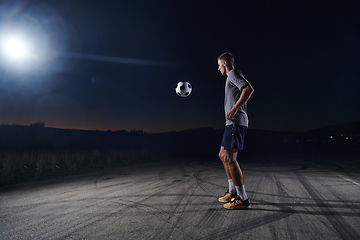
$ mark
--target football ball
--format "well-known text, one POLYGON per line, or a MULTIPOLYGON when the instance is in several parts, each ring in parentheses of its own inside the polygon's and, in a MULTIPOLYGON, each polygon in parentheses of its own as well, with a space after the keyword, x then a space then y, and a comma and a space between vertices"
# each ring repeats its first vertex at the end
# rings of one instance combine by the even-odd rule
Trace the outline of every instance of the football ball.
POLYGON ((185 81, 180 81, 177 85, 177 87, 175 89, 176 94, 181 97, 188 97, 190 94, 192 90, 192 88, 191 84, 185 81))

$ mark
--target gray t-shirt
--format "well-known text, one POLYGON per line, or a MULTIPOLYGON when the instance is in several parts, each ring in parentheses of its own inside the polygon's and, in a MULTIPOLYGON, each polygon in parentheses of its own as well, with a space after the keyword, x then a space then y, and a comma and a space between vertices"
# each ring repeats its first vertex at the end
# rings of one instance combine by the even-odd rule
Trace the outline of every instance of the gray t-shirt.
MULTIPOLYGON (((248 80, 244 77, 241 71, 234 69, 232 69, 229 73, 226 80, 225 89, 225 98, 224 103, 225 115, 226 117, 227 112, 233 107, 240 96, 243 88, 249 84, 248 80)), ((247 102, 244 105, 239 108, 236 115, 235 116, 234 121, 233 121, 226 119, 226 125, 239 125, 243 126, 248 127, 247 102)))

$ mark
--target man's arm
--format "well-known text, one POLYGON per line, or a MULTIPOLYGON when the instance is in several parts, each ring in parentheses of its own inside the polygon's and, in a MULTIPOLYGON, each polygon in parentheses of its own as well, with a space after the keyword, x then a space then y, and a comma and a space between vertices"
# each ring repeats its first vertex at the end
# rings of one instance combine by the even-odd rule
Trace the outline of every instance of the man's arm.
POLYGON ((253 93, 255 91, 249 82, 242 90, 241 94, 239 98, 231 110, 227 113, 226 118, 231 121, 234 120, 234 116, 235 116, 239 108, 247 102, 253 93))

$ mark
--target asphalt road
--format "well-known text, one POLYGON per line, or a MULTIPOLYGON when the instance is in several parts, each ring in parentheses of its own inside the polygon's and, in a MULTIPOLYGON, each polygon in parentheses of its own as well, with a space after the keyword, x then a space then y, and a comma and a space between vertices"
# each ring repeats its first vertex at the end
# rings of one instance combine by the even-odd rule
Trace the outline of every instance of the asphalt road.
POLYGON ((225 210, 217 200, 227 189, 227 180, 220 161, 200 160, 195 159, 171 160, 143 165, 127 167, 89 174, 44 181, 4 187, 0 188, 0 239, 171 239, 341 239, 360 239, 360 162, 331 158, 267 158, 259 159, 246 159, 241 161, 247 193, 252 203, 252 210, 225 210))

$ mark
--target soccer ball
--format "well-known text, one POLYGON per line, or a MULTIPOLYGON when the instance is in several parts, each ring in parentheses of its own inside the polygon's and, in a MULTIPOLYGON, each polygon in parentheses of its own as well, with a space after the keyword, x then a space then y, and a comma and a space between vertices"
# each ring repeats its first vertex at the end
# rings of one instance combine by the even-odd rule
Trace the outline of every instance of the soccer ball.
POLYGON ((188 97, 190 94, 192 90, 192 88, 191 84, 185 81, 180 81, 177 85, 177 87, 175 89, 176 94, 181 97, 188 97))

